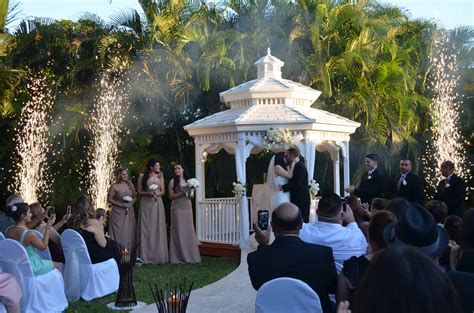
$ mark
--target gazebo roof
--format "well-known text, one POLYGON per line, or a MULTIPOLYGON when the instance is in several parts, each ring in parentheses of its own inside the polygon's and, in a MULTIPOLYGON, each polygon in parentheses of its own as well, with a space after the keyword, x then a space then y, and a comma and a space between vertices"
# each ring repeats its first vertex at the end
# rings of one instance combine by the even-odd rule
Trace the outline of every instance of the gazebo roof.
POLYGON ((321 110, 310 107, 322 92, 292 81, 281 78, 281 67, 285 64, 280 60, 272 55, 269 48, 267 54, 255 63, 258 69, 257 79, 246 82, 220 93, 220 99, 228 105, 230 109, 206 117, 184 127, 191 136, 248 131, 264 131, 270 128, 287 128, 293 130, 308 130, 325 131, 352 134, 360 124, 343 117, 321 110))

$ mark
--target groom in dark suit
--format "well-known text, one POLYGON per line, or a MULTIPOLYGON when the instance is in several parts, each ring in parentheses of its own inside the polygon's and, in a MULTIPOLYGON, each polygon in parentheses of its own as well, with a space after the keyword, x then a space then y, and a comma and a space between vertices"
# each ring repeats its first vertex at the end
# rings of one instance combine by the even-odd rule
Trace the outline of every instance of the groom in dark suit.
POLYGON ((310 195, 308 181, 308 173, 304 161, 300 156, 299 151, 295 148, 289 148, 285 153, 285 157, 289 165, 294 161, 296 162, 293 174, 292 179, 289 180, 287 184, 281 186, 281 189, 285 192, 290 192, 290 201, 294 204, 301 210, 304 222, 309 223, 310 195))

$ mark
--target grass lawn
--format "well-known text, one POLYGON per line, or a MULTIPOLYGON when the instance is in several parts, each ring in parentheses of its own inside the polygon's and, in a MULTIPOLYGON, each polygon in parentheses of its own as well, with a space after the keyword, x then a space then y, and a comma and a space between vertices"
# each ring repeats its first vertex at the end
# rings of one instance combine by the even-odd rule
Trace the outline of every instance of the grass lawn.
MULTIPOLYGON (((197 289, 216 281, 233 271, 239 264, 239 260, 220 257, 212 257, 202 256, 202 264, 176 264, 154 265, 144 265, 141 267, 135 267, 134 272, 134 283, 137 300, 150 304, 154 302, 148 283, 156 284, 162 288, 169 282, 182 282, 185 277, 187 281, 194 281, 193 289, 197 289)), ((114 294, 88 302, 81 300, 75 303, 70 303, 68 309, 64 312, 85 312, 89 313, 102 312, 121 312, 107 309, 106 304, 115 301, 115 294, 114 294)))

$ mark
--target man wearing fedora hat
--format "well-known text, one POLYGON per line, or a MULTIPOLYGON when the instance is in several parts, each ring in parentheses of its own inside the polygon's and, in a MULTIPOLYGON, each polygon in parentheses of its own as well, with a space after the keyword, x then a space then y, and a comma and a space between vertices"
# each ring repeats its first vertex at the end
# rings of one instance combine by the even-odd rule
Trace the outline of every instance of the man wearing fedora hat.
POLYGON ((406 245, 414 247, 425 254, 435 259, 439 257, 444 252, 448 246, 449 236, 445 230, 436 223, 432 215, 418 203, 411 203, 405 212, 399 220, 386 226, 384 230, 384 238, 388 246, 399 246, 406 245))

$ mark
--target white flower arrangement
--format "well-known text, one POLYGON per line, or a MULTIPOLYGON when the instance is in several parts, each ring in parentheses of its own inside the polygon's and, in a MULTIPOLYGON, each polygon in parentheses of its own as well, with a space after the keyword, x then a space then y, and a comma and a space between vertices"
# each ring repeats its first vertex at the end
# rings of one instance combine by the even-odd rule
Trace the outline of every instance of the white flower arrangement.
POLYGON ((160 187, 156 184, 152 184, 149 186, 149 190, 152 191, 154 191, 158 189, 160 187))
POLYGON ((373 177, 371 175, 368 175, 367 179, 369 180, 373 177))
POLYGON ((446 183, 445 188, 449 188, 451 185, 448 183, 446 183))
POLYGON ((197 188, 199 187, 199 183, 197 179, 193 178, 187 180, 186 185, 189 188, 197 188))
POLYGON ((17 210, 17 205, 16 207, 15 205, 11 207, 11 211, 14 212, 18 211, 17 210))
POLYGON ((129 203, 133 201, 133 198, 129 196, 125 196, 121 199, 123 199, 123 201, 129 203))
POLYGON ((263 146, 267 149, 269 149, 277 145, 287 145, 292 144, 292 137, 289 130, 287 129, 278 128, 278 129, 271 128, 267 130, 265 135, 263 139, 263 146))
POLYGON ((238 182, 233 182, 233 192, 236 199, 236 200, 241 201, 243 197, 246 193, 246 185, 242 184, 241 182, 237 181, 238 182))
POLYGON ((404 179, 402 182, 402 183, 405 187, 407 185, 407 181, 404 179))
POLYGON ((309 189, 311 194, 313 198, 317 195, 320 189, 320 185, 315 180, 311 180, 309 183, 309 189))

